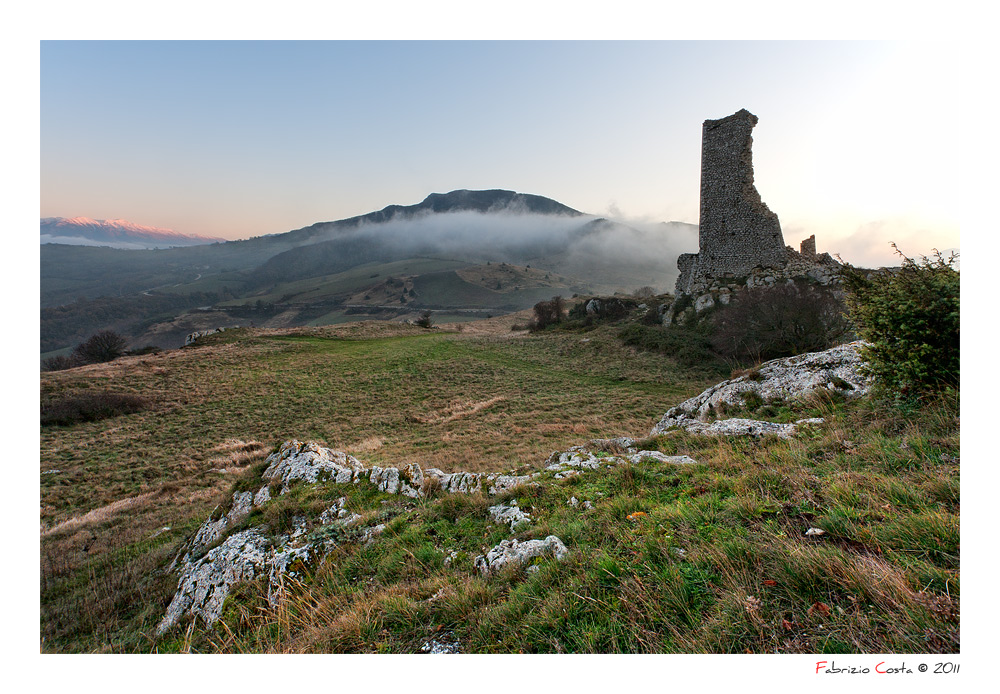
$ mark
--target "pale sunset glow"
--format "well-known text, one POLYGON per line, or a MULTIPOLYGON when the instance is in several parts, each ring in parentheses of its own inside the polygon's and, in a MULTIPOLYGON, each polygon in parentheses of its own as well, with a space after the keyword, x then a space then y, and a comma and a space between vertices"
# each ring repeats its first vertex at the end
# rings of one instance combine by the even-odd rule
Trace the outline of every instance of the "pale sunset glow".
POLYGON ((428 193, 460 189, 504 188, 549 197, 584 212, 635 222, 698 222, 701 123, 746 108, 761 119, 753 134, 756 183, 764 201, 778 215, 789 246, 815 233, 818 247, 860 265, 893 263, 890 240, 912 255, 959 246, 957 57, 947 45, 924 42, 716 42, 712 41, 528 42, 73 42, 41 42, 41 216, 116 218, 184 233, 235 239, 276 233, 422 200, 428 193))

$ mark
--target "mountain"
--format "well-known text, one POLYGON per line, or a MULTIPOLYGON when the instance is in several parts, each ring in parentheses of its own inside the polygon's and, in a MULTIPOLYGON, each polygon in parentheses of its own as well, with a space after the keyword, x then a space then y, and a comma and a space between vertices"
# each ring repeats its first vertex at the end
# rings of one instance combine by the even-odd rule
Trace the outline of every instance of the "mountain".
POLYGON ((59 216, 40 219, 41 244, 56 243, 72 245, 103 246, 125 249, 147 249, 189 246, 225 242, 222 238, 183 234, 169 229, 147 226, 120 219, 108 220, 97 220, 85 217, 64 218, 59 216))
POLYGON ((647 285, 666 292, 674 284, 677 254, 697 249, 697 226, 682 223, 633 225, 584 213, 548 198, 505 190, 460 190, 431 194, 415 205, 392 205, 367 214, 250 239, 184 247, 135 250, 50 243, 41 245, 42 353, 68 348, 100 329, 110 329, 169 348, 195 329, 250 323, 260 326, 317 325, 368 318, 405 318, 422 310, 447 312, 436 320, 467 316, 469 312, 500 313, 520 310, 556 295, 627 292, 647 285))

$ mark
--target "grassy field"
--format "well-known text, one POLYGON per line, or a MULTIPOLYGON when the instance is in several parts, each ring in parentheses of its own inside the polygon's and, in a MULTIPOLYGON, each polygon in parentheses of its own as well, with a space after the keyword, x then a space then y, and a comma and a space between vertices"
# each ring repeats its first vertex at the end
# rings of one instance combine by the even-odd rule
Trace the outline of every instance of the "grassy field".
POLYGON ((814 401, 795 406, 800 414, 828 418, 815 433, 791 440, 704 439, 676 432, 644 442, 644 447, 694 457, 699 464, 680 467, 645 461, 512 490, 503 497, 532 512, 532 525, 514 535, 522 539, 558 535, 571 550, 568 560, 541 562, 538 573, 508 572, 486 579, 473 569, 472 558, 511 533, 489 522, 485 509, 497 499, 462 494, 411 502, 366 488, 297 487, 267 511, 275 523, 347 493, 351 511, 392 515, 382 542, 343 545, 314 567, 278 608, 269 608, 256 583, 231 596, 223 619, 213 627, 151 635, 176 587, 176 576, 162 572, 182 544, 235 486, 255 483, 264 457, 285 439, 313 440, 351 453, 370 466, 414 462, 451 471, 539 470, 550 453, 594 438, 643 437, 667 409, 726 376, 680 366, 668 357, 624 347, 613 325, 586 332, 509 333, 510 316, 448 330, 379 324, 353 324, 276 332, 235 330, 207 338, 201 346, 42 375, 42 412, 106 391, 145 397, 142 411, 93 421, 44 425, 41 434, 41 647, 42 651, 415 652, 431 638, 448 636, 468 652, 957 652, 959 645, 959 446, 957 402, 938 401, 915 413, 896 413, 867 402, 814 401), (567 504, 570 497, 594 501, 587 511, 567 504), (808 527, 822 528, 823 536, 805 536, 808 527))

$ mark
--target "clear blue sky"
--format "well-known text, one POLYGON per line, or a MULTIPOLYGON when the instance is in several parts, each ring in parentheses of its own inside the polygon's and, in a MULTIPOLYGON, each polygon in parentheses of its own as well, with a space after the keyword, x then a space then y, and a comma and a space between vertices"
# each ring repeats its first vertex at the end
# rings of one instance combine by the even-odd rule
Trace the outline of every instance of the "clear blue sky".
POLYGON ((642 220, 698 222, 701 122, 747 108, 761 119, 753 135, 757 189, 781 221, 789 245, 816 232, 819 248, 858 262, 890 261, 889 240, 913 253, 958 246, 958 172, 959 168, 958 57, 950 44, 903 42, 709 42, 705 41, 539 42, 263 42, 43 41, 41 45, 41 216, 115 218, 192 233, 235 238, 279 232, 399 204, 414 204, 429 193, 464 188, 504 188, 547 196, 585 212, 642 220))

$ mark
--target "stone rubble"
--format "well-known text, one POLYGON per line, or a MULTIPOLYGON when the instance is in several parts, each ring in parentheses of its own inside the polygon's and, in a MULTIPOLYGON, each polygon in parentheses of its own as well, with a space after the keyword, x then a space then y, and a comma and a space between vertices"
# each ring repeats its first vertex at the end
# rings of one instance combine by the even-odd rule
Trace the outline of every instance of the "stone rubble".
POLYGON ((516 527, 526 524, 530 524, 531 520, 531 516, 519 508, 516 499, 508 505, 500 504, 488 508, 492 521, 498 524, 508 524, 512 533, 516 527))
POLYGON ((549 534, 544 540, 537 540, 519 541, 515 539, 503 541, 491 549, 484 555, 478 556, 473 563, 483 576, 495 573, 510 565, 523 566, 536 557, 552 556, 557 560, 561 560, 568 554, 568 550, 564 543, 557 537, 549 534))
POLYGON ((450 654, 461 653, 460 644, 456 637, 450 633, 446 633, 437 639, 433 639, 425 643, 421 648, 421 653, 434 654, 450 654))

